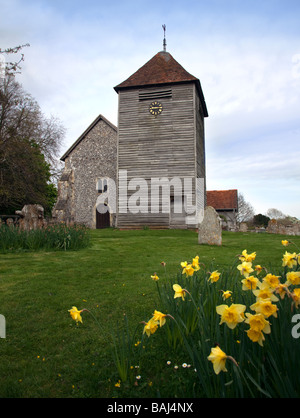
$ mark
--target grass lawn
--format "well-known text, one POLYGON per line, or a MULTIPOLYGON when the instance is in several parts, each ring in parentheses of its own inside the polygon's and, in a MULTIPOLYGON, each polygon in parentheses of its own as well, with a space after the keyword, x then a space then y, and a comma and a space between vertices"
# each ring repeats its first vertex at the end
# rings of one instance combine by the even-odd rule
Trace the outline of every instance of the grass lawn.
MULTIPOLYGON (((236 255, 246 248, 248 253, 256 251, 257 257, 254 264, 272 265, 280 268, 282 255, 286 249, 281 244, 281 240, 289 237, 271 234, 239 233, 223 232, 223 246, 216 247, 197 244, 197 235, 194 231, 180 230, 154 230, 123 231, 108 229, 91 231, 91 247, 77 251, 23 252, 0 254, 0 314, 4 315, 6 322, 6 339, 0 339, 0 397, 119 397, 151 397, 160 396, 164 397, 193 395, 190 385, 194 383, 191 370, 174 374, 174 369, 167 368, 166 361, 171 359, 173 364, 187 361, 186 354, 179 350, 166 348, 164 333, 154 334, 155 338, 145 338, 137 348, 139 360, 147 358, 147 363, 142 370, 133 366, 132 375, 127 384, 119 388, 114 385, 119 379, 112 355, 111 333, 119 329, 124 329, 126 317, 132 334, 137 327, 136 339, 141 340, 143 328, 139 321, 148 321, 155 308, 159 310, 156 284, 150 277, 156 271, 161 283, 181 272, 180 261, 189 261, 198 254, 199 261, 209 267, 221 271, 233 265, 236 255), (82 312, 83 323, 77 325, 68 312, 74 304, 79 309, 88 308, 100 323, 100 327, 88 312, 82 312), (171 382, 182 382, 175 389, 171 382), (136 381, 136 375, 143 375, 143 379, 136 381), (165 267, 161 265, 162 260, 166 263, 165 267)), ((300 237, 290 237, 297 244, 300 248, 300 237)))

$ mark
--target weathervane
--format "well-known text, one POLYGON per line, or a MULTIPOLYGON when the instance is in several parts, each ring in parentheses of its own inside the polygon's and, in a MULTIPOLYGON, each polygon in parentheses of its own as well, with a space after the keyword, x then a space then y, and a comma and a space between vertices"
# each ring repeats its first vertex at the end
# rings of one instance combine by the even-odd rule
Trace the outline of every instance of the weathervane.
POLYGON ((165 35, 166 33, 166 26, 164 23, 162 26, 164 33, 163 47, 163 51, 166 52, 166 39, 165 35))

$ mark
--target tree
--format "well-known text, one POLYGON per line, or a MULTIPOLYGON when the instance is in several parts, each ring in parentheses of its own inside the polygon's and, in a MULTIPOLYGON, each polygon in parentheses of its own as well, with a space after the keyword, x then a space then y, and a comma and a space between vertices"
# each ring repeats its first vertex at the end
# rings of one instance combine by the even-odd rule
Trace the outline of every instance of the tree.
POLYGON ((241 193, 239 193, 238 196, 238 209, 237 220, 239 223, 242 222, 246 222, 252 220, 252 219, 254 215, 254 210, 251 204, 245 200, 244 195, 241 193))
POLYGON ((270 219, 269 217, 262 214, 258 214, 253 217, 253 224, 257 226, 262 226, 267 227, 270 219))
POLYGON ((22 87, 15 79, 13 75, 6 75, 6 77, 0 80, 0 204, 1 212, 11 213, 25 204, 38 203, 44 206, 46 210, 49 206, 49 193, 53 196, 53 190, 48 187, 51 179, 51 169, 54 165, 64 133, 64 129, 59 121, 52 117, 48 119, 43 115, 38 104, 31 95, 25 92, 22 87))
POLYGON ((275 208, 271 208, 267 210, 266 215, 271 219, 282 219, 286 218, 286 215, 282 212, 279 210, 275 208))
POLYGON ((25 60, 24 59, 24 55, 25 54, 21 53, 21 57, 16 61, 10 61, 6 62, 5 57, 5 55, 16 54, 18 54, 24 47, 28 47, 30 46, 28 43, 24 45, 20 45, 16 47, 8 48, 3 50, 0 48, 0 75, 4 74, 9 75, 13 75, 16 73, 20 72, 21 68, 20 63, 25 60), (2 56, 3 59, 1 59, 2 56))

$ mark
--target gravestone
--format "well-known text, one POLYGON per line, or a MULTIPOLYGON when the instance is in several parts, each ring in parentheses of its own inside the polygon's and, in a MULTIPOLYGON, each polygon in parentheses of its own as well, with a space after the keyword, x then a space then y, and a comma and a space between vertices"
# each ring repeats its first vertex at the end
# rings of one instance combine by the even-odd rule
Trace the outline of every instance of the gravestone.
POLYGON ((33 205, 25 205, 21 211, 16 211, 16 214, 20 216, 19 225, 20 229, 25 230, 29 230, 41 228, 45 226, 44 213, 44 209, 41 205, 37 204, 33 205))
POLYGON ((248 231, 248 227, 246 222, 241 222, 239 227, 239 231, 242 232, 246 232, 248 231))
POLYGON ((12 227, 14 223, 13 219, 12 218, 8 218, 6 221, 6 224, 10 227, 12 227))
POLYGON ((221 221, 217 213, 213 207, 209 206, 204 209, 204 216, 202 222, 198 226, 198 243, 201 244, 218 245, 218 246, 222 245, 222 230, 221 221))

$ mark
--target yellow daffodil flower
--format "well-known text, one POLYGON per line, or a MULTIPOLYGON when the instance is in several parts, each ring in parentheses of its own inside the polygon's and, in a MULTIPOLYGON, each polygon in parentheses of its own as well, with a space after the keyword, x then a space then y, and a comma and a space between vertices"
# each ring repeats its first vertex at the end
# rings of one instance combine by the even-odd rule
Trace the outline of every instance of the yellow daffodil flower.
POLYGON ((252 263, 250 262, 245 262, 245 261, 241 263, 243 264, 238 265, 237 268, 244 277, 248 277, 250 273, 252 273, 254 271, 252 267, 252 263))
POLYGON ((182 289, 180 285, 176 284, 174 284, 173 287, 174 293, 175 291, 174 298, 176 298, 181 297, 182 299, 183 301, 185 296, 186 290, 184 289, 182 289))
POLYGON ((181 267, 184 268, 188 265, 187 261, 183 262, 181 262, 181 267))
POLYGON ((282 262, 283 260, 282 266, 286 266, 290 268, 293 268, 293 266, 297 265, 297 259, 296 261, 297 255, 294 251, 294 253, 290 253, 286 251, 283 257, 282 262))
POLYGON ((245 262, 252 262, 256 257, 256 252, 254 252, 250 254, 247 253, 247 250, 243 250, 242 253, 243 254, 239 257, 240 261, 245 262))
POLYGON ((297 272, 291 271, 293 272, 289 272, 286 274, 287 282, 288 284, 297 285, 299 285, 300 283, 300 271, 295 271, 297 272))
POLYGON ((222 296, 225 301, 227 299, 231 296, 232 292, 232 291, 227 290, 229 291, 222 291, 222 296))
POLYGON ((217 282, 219 280, 220 276, 221 273, 217 272, 219 271, 213 271, 210 275, 209 279, 207 280, 210 280, 212 282, 217 282))
POLYGON ((260 265, 256 265, 255 267, 255 271, 257 272, 258 275, 262 270, 263 269, 260 265))
POLYGON ((263 278, 263 282, 267 283, 272 289, 274 289, 279 286, 280 282, 279 278, 281 277, 269 273, 263 278))
POLYGON ((294 288, 294 291, 291 295, 296 308, 298 308, 300 304, 300 288, 296 288, 295 290, 294 288))
POLYGON ((289 289, 288 291, 288 286, 291 284, 287 282, 284 284, 279 284, 279 286, 275 289, 275 293, 279 294, 280 298, 283 299, 284 299, 284 298, 286 294, 290 294, 289 289))
POLYGON ((194 259, 193 257, 192 266, 196 272, 197 271, 200 269, 199 262, 199 256, 196 256, 194 259))
POLYGON ((154 281, 158 281, 159 279, 159 278, 155 272, 153 276, 152 274, 151 277, 154 281))
POLYGON ((145 324, 144 328, 143 333, 146 333, 148 337, 156 331, 158 327, 158 322, 153 320, 153 318, 152 318, 146 323, 145 324))
POLYGON ((288 246, 289 242, 288 240, 282 240, 281 242, 283 246, 288 246))
POLYGON ((192 265, 193 264, 187 264, 183 269, 182 274, 186 274, 188 276, 192 276, 195 270, 192 265))
POLYGON ((269 318, 272 314, 275 317, 277 317, 277 311, 278 309, 276 305, 273 305, 270 299, 258 299, 258 301, 250 306, 250 309, 255 311, 257 313, 262 313, 265 317, 269 318))
POLYGON ((73 320, 75 320, 77 323, 80 322, 82 323, 82 319, 81 315, 80 315, 83 310, 81 310, 79 311, 76 306, 73 306, 72 309, 71 309, 67 311, 71 313, 70 314, 73 320))
POLYGON ((274 289, 272 289, 267 282, 263 282, 259 284, 258 285, 259 289, 253 290, 253 294, 256 296, 257 300, 260 299, 269 299, 273 302, 277 302, 279 299, 272 293, 276 290, 274 289))
POLYGON ((252 276, 248 276, 248 277, 240 281, 243 283, 242 290, 255 290, 260 282, 259 281, 256 277, 252 276))
POLYGON ((166 321, 166 315, 156 310, 155 310, 153 314, 153 315, 152 319, 157 322, 159 322, 161 328, 165 323, 166 321))
POLYGON ((271 332, 270 325, 269 321, 266 320, 263 314, 259 313, 253 315, 249 313, 245 314, 247 318, 245 321, 245 323, 249 324, 251 329, 255 330, 256 331, 261 331, 267 334, 271 332))
POLYGON ((220 325, 225 322, 230 329, 234 329, 237 325, 238 323, 243 322, 245 318, 244 316, 244 312, 246 308, 246 306, 245 305, 237 304, 231 304, 230 306, 226 305, 220 305, 216 307, 216 311, 221 317, 220 325))
POLYGON ((222 371, 227 372, 226 366, 226 362, 227 356, 218 346, 213 348, 212 347, 210 355, 208 356, 208 360, 212 362, 214 371, 217 375, 222 371))
POLYGON ((260 331, 251 328, 245 332, 247 333, 247 334, 250 340, 252 340, 254 342, 258 342, 259 344, 259 345, 263 346, 263 342, 265 339, 264 334, 260 331))

